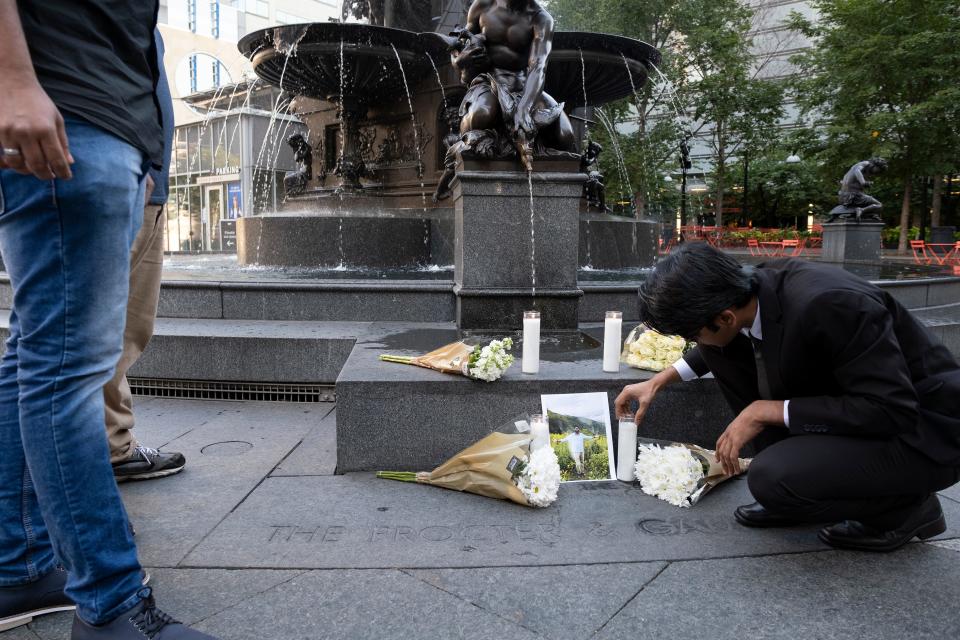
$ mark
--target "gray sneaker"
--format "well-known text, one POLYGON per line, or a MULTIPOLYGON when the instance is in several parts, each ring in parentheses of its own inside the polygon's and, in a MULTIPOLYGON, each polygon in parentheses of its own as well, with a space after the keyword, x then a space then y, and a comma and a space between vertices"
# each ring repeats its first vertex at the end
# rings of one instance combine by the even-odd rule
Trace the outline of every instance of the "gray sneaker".
POLYGON ((72 630, 71 640, 218 640, 214 637, 188 628, 157 608, 153 598, 151 589, 147 587, 142 590, 143 599, 138 605, 106 624, 98 626, 89 625, 75 615, 72 630))
POLYGON ((36 617, 62 611, 71 611, 75 609, 75 605, 63 592, 67 577, 67 571, 59 566, 35 582, 20 586, 0 588, 0 633, 29 623, 36 617))
POLYGON ((139 444, 128 459, 121 462, 113 463, 113 472, 117 482, 153 479, 173 475, 182 471, 185 465, 185 458, 180 452, 162 452, 139 444))

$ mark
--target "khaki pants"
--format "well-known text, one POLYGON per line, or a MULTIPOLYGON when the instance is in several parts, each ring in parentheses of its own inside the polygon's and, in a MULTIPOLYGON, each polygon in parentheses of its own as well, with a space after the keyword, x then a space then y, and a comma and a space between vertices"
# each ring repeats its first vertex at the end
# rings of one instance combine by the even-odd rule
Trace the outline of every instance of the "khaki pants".
POLYGON ((159 298, 163 258, 164 208, 158 205, 148 205, 143 212, 143 223, 131 249, 130 285, 123 342, 123 351, 113 378, 104 386, 105 420, 111 455, 111 462, 119 462, 129 458, 137 444, 132 432, 135 420, 133 410, 132 396, 126 374, 143 352, 152 336, 159 298))

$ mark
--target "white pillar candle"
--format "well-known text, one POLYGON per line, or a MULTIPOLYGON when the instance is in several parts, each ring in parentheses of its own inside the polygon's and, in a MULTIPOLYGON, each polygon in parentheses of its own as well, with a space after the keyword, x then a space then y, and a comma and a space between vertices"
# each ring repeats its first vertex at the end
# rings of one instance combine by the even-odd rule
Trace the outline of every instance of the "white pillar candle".
POLYGON ((528 311, 523 313, 523 339, 522 362, 522 373, 527 374, 535 374, 539 372, 540 332, 540 313, 536 311, 528 311))
POLYGON ((607 311, 604 325, 603 366, 603 371, 613 373, 619 372, 621 346, 622 324, 622 312, 616 311, 607 311))
POLYGON ((637 427, 632 419, 620 419, 619 424, 617 468, 617 476, 619 480, 629 482, 635 480, 635 467, 638 446, 637 439, 637 427))
POLYGON ((532 439, 530 449, 531 453, 536 450, 544 446, 550 446, 549 426, 546 418, 543 415, 537 414, 531 417, 530 423, 532 439))

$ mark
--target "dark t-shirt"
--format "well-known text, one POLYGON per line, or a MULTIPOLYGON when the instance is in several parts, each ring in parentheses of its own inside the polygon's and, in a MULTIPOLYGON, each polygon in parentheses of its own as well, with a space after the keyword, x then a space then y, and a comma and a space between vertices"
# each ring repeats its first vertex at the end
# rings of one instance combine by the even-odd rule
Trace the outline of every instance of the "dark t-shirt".
POLYGON ((155 90, 158 75, 157 54, 153 35, 158 13, 158 0, 18 0, 17 5, 35 71, 41 85, 59 109, 82 118, 109 131, 145 152, 149 160, 159 167, 163 160, 163 137, 155 90))

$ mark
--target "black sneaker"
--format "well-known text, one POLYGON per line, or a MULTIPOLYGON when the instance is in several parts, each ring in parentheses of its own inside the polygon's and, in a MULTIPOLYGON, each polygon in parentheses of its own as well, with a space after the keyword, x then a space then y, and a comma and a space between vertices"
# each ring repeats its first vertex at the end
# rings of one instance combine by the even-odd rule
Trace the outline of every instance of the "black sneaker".
POLYGON ((0 588, 0 633, 30 623, 35 617, 57 612, 75 610, 75 605, 64 593, 64 588, 67 578, 67 571, 59 566, 35 582, 21 586, 0 588))
POLYGON ((139 444, 134 450, 130 458, 125 461, 112 464, 116 482, 153 479, 173 475, 182 471, 185 465, 185 458, 180 452, 162 452, 139 444))
POLYGON ((144 598, 138 605, 106 624, 98 626, 90 625, 80 620, 75 614, 72 629, 71 640, 218 640, 212 636, 193 630, 181 624, 157 608, 150 589, 145 587, 142 593, 144 598))

